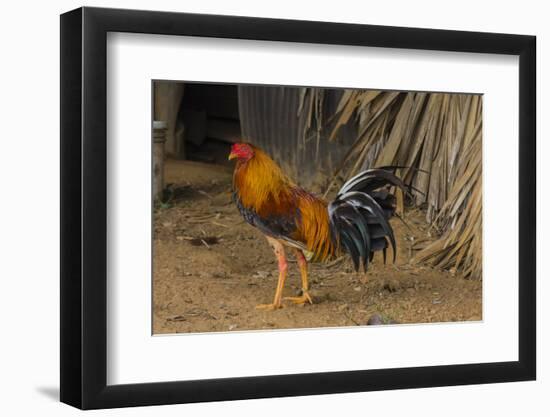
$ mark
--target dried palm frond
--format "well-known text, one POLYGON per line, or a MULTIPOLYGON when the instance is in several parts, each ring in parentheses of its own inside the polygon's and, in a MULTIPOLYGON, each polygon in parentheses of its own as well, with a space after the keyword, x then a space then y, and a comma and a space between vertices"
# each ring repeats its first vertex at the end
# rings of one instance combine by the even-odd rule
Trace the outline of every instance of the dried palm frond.
POLYGON ((461 269, 467 277, 481 278, 482 224, 482 160, 482 97, 477 95, 415 92, 405 93, 391 92, 346 90, 342 96, 336 112, 334 126, 328 140, 336 140, 341 127, 353 120, 359 126, 356 140, 340 163, 324 195, 342 178, 348 178, 369 167, 394 165, 408 168, 399 168, 398 173, 405 183, 410 185, 415 204, 426 206, 426 219, 439 235, 438 239, 418 252, 412 261, 429 262, 437 267, 461 269))

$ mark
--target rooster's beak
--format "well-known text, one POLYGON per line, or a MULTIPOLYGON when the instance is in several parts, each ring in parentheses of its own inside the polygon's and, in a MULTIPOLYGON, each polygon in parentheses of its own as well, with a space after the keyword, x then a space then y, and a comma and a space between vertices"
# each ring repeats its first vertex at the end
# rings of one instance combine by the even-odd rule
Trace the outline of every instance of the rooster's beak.
POLYGON ((237 158, 238 155, 236 153, 232 152, 231 152, 228 157, 228 160, 231 160, 237 158))

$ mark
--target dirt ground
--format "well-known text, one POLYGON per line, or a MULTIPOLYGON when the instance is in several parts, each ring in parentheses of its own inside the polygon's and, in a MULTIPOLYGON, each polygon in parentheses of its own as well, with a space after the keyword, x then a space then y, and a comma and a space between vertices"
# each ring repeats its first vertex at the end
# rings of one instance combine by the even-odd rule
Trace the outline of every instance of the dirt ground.
MULTIPOLYGON (((272 301, 277 281, 277 267, 275 258, 263 235, 257 230, 244 222, 230 198, 231 167, 188 161, 166 161, 166 183, 174 183, 171 201, 156 209, 154 221, 153 300, 153 330, 154 334, 169 333, 235 331, 266 329, 329 327, 375 324, 475 321, 482 319, 482 282, 465 279, 461 276, 429 267, 409 264, 411 239, 427 239, 427 226, 419 209, 409 210, 404 215, 410 230, 397 219, 392 220, 398 246, 397 263, 383 265, 382 255, 376 255, 366 276, 353 272, 349 261, 325 264, 311 264, 309 275, 315 304, 298 306, 288 302, 278 311, 256 310, 255 305, 272 301)), ((300 278, 295 259, 289 254, 289 271, 284 296, 299 294, 300 278)))

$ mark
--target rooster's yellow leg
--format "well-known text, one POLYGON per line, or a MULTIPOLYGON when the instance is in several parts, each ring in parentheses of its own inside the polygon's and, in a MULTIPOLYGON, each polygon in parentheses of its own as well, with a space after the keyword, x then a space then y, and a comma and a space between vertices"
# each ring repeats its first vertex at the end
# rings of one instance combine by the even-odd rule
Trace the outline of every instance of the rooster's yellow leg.
POLYGON ((282 307, 282 295, 286 277, 288 267, 286 259, 285 254, 284 246, 278 241, 270 237, 266 237, 268 241, 272 247, 277 258, 278 263, 279 275, 277 287, 274 298, 273 303, 269 304, 261 304, 256 306, 257 309, 274 310, 282 307))
POLYGON ((303 254, 301 250, 297 249, 296 248, 295 252, 297 260, 300 270, 302 286, 302 295, 298 297, 285 297, 285 300, 289 300, 297 304, 303 304, 308 303, 313 304, 312 298, 309 293, 308 277, 307 266, 307 261, 303 254))

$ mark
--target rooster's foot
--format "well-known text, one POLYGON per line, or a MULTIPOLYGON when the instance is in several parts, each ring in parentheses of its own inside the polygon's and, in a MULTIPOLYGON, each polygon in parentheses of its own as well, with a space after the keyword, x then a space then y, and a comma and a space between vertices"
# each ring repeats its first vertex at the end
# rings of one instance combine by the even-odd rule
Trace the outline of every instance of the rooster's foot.
POLYGON ((302 292, 304 293, 300 296, 296 297, 284 297, 284 300, 288 300, 293 302, 293 303, 301 305, 306 304, 306 303, 313 304, 312 298, 311 297, 308 292, 302 292))

